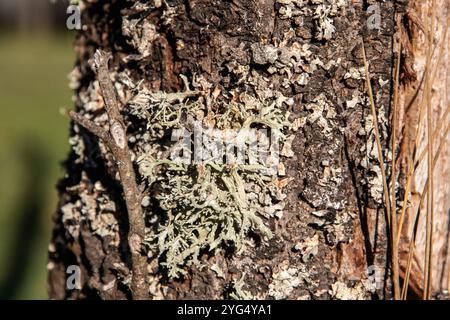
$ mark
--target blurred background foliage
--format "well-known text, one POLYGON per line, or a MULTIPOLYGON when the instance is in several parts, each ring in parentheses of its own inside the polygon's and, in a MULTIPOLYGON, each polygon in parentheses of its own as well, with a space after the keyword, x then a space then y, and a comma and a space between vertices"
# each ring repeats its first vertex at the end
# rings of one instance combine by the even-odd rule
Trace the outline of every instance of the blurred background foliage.
POLYGON ((0 299, 47 299, 46 277, 47 251, 52 223, 51 218, 56 208, 57 196, 56 185, 58 180, 64 174, 61 164, 68 152, 68 121, 59 113, 59 109, 64 106, 71 107, 71 91, 68 87, 67 75, 72 69, 74 58, 72 47, 74 33, 66 29, 66 16, 67 1, 60 0, 55 3, 48 0, 0 0, 0 299))

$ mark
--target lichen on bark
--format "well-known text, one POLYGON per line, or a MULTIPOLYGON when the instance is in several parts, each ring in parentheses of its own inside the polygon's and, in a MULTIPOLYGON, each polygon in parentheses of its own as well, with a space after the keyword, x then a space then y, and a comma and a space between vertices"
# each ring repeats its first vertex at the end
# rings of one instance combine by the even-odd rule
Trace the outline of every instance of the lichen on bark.
MULTIPOLYGON (((98 83, 87 63, 97 48, 112 50, 111 78, 123 106, 121 111, 126 121, 129 145, 141 188, 146 196, 143 202, 147 226, 149 292, 154 299, 254 298, 267 299, 330 299, 386 297, 390 285, 389 280, 379 289, 368 284, 368 266, 376 266, 385 271, 386 259, 386 232, 379 197, 378 162, 372 151, 374 145, 360 52, 361 36, 365 41, 375 80, 373 85, 382 119, 388 117, 390 102, 392 51, 396 5, 391 2, 379 2, 383 32, 367 30, 366 1, 324 0, 279 0, 237 1, 201 0, 200 1, 83 1, 83 30, 79 32, 75 44, 77 63, 71 80, 75 93, 76 108, 101 126, 107 126, 103 103, 98 91, 98 83), (235 129, 258 126, 278 131, 281 136, 279 177, 269 179, 245 167, 181 166, 169 160, 171 130, 189 126, 189 119, 207 123, 220 129, 235 129)), ((55 216, 55 226, 50 255, 50 295, 55 298, 129 298, 130 253, 123 244, 128 226, 125 207, 113 158, 105 146, 84 131, 74 127, 71 136, 72 152, 66 164, 68 175, 60 182, 60 208, 55 216), (83 282, 82 291, 67 291, 64 285, 65 268, 72 264, 81 265, 83 282)), ((382 131, 382 142, 386 144, 388 131, 382 131)))

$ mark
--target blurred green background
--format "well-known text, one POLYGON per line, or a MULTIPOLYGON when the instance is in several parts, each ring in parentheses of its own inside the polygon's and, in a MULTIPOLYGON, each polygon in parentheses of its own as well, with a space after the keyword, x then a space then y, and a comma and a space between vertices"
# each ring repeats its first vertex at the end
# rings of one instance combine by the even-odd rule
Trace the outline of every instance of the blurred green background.
POLYGON ((56 210, 57 198, 56 183, 64 174, 61 164, 68 152, 68 121, 59 113, 59 109, 64 106, 71 107, 71 91, 68 87, 67 75, 72 69, 74 58, 72 47, 74 33, 66 29, 65 23, 67 2, 53 4, 48 0, 0 0, 0 299, 47 299, 46 277, 47 251, 51 230, 51 217, 56 210))

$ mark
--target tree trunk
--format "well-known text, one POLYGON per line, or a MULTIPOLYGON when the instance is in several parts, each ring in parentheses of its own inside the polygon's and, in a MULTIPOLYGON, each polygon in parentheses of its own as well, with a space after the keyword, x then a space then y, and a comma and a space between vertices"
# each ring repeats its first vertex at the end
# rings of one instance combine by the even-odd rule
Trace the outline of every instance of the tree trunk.
MULTIPOLYGON (((393 296, 396 275, 392 257, 392 226, 387 208, 393 209, 395 221, 400 222, 407 173, 411 165, 418 111, 424 90, 419 84, 424 71, 425 44, 420 28, 426 24, 429 1, 419 1, 301 0, 248 0, 86 1, 81 1, 83 30, 78 33, 75 42, 77 61, 71 77, 77 111, 108 131, 108 118, 98 81, 89 61, 98 47, 113 54, 109 69, 127 128, 127 139, 139 186, 146 225, 145 255, 148 263, 146 280, 150 299, 389 299, 393 296), (177 143, 171 141, 176 130, 186 128, 192 133, 196 123, 219 130, 266 129, 279 141, 280 158, 276 177, 241 163, 213 164, 203 162, 175 163, 170 155, 177 143), (380 167, 374 122, 364 69, 363 46, 367 57, 377 116, 383 163, 380 167), (383 186, 382 168, 386 168, 387 186, 391 191, 393 153, 396 161, 397 205, 389 205, 383 186), (401 46, 399 104, 394 108, 396 63, 399 52, 401 46), (391 149, 393 120, 395 124, 396 150, 391 149)), ((116 165, 118 161, 105 143, 80 125, 73 124, 70 141, 73 150, 66 163, 67 176, 59 183, 60 198, 49 255, 49 294, 54 299, 83 298, 120 299, 131 298, 132 262, 128 232, 133 223, 128 220, 126 199, 116 165), (68 266, 78 266, 81 272, 79 291, 65 286, 68 266)), ((434 174, 434 251, 437 258, 432 261, 432 296, 444 292, 448 280, 449 148, 443 147, 434 174)), ((404 280, 414 217, 427 175, 426 156, 415 176, 411 189, 412 199, 405 216, 399 248, 400 286, 404 280)), ((423 210, 409 283, 409 296, 421 296, 423 292, 424 235, 423 210)), ((434 128, 448 106, 446 71, 437 71, 432 99, 434 128)), ((444 42, 448 5, 438 0, 433 47, 438 47, 431 60, 437 63, 439 45, 444 42)), ((427 149, 426 131, 420 131, 419 150, 427 149)), ((442 66, 447 63, 448 51, 443 49, 442 66)), ((447 130, 441 141, 450 137, 447 130)))

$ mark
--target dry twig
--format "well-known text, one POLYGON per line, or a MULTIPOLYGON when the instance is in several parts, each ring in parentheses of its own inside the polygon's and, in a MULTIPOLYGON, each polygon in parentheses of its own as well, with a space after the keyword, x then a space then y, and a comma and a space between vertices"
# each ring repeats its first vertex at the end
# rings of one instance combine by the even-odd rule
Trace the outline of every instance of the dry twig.
POLYGON ((130 152, 127 143, 126 127, 122 116, 119 110, 119 104, 115 90, 109 75, 108 64, 110 58, 110 54, 100 50, 97 50, 94 56, 93 67, 97 75, 107 112, 109 124, 109 131, 103 128, 92 121, 73 111, 67 111, 69 117, 103 141, 112 153, 116 161, 124 194, 128 215, 129 226, 128 241, 131 253, 132 261, 132 271, 131 290, 133 299, 144 299, 148 298, 148 292, 146 283, 147 265, 146 257, 141 254, 142 245, 145 235, 145 224, 143 211, 141 205, 142 196, 138 188, 130 152))

